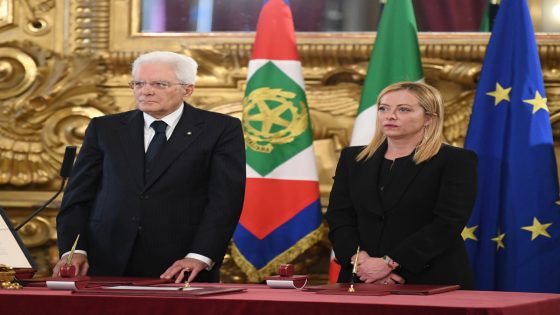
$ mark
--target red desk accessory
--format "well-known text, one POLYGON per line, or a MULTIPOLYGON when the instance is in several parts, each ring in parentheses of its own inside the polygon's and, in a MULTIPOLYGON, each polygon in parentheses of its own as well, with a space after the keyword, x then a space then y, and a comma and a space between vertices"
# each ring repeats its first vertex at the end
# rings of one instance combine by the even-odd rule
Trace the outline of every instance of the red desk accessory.
POLYGON ((279 275, 283 277, 289 277, 293 276, 294 272, 294 266, 291 264, 281 264, 278 271, 279 275))
POLYGON ((279 275, 275 276, 270 276, 265 278, 267 285, 272 288, 281 288, 300 289, 304 287, 307 283, 308 278, 307 275, 294 275, 294 266, 291 264, 280 264, 278 271, 279 275))
POLYGON ((61 267, 60 270, 60 276, 64 278, 76 277, 76 268, 72 263, 72 259, 79 239, 80 235, 78 234, 76 239, 67 258, 66 264, 61 267))
POLYGON ((36 270, 32 268, 14 268, 15 272, 16 272, 15 277, 18 280, 24 280, 33 278, 34 274, 35 274, 36 270))

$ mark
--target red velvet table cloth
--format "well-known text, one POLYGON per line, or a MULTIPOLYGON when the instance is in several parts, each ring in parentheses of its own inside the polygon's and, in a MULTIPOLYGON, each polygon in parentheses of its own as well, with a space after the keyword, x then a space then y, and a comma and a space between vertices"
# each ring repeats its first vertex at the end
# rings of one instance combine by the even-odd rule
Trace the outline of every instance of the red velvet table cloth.
POLYGON ((230 315, 241 314, 345 314, 349 315, 374 314, 410 315, 425 314, 437 315, 442 314, 450 315, 459 314, 525 315, 549 314, 554 315, 560 314, 560 294, 523 293, 479 291, 455 291, 427 296, 395 295, 379 296, 360 296, 324 295, 292 289, 272 289, 262 285, 236 285, 222 284, 218 286, 242 287, 247 288, 247 292, 234 294, 199 297, 185 297, 117 296, 73 294, 69 291, 55 291, 44 288, 26 288, 17 291, 0 290, 0 314, 70 314, 75 315, 98 314, 133 314, 137 315, 150 314, 226 314, 230 315))

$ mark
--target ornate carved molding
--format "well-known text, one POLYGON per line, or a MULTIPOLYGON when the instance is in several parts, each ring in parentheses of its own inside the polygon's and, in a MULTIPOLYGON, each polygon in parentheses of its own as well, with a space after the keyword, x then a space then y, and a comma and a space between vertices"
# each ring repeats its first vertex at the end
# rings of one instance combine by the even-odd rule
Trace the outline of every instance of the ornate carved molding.
POLYGON ((102 89, 101 85, 105 79, 103 74, 99 72, 98 61, 89 59, 64 58, 46 50, 42 49, 30 42, 9 42, 0 44, 0 110, 2 114, 0 118, 0 185, 22 186, 40 184, 52 184, 56 181, 60 162, 66 145, 71 144, 77 145, 81 144, 87 122, 93 117, 103 115, 115 111, 112 100, 102 89))
POLYGON ((71 39, 69 42, 72 52, 78 55, 85 56, 89 56, 101 53, 106 53, 109 49, 110 15, 111 1, 107 0, 98 0, 94 1, 88 0, 73 0, 71 3, 70 17, 71 25, 70 24, 71 39))
POLYGON ((13 0, 0 0, 0 30, 5 27, 11 25, 12 25, 13 19, 13 0))

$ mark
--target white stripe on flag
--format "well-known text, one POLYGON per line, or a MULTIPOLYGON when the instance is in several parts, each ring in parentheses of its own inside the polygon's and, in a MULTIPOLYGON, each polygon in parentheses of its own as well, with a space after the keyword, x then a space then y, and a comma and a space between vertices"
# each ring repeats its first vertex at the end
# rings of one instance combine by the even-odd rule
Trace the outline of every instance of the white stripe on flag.
POLYGON ((350 145, 353 146, 367 145, 372 140, 375 128, 377 117, 377 105, 372 105, 357 116, 354 126, 350 145))
POLYGON ((281 70, 304 90, 305 90, 305 87, 302 72, 301 62, 297 60, 279 60, 259 59, 249 60, 248 70, 247 81, 248 82, 254 73, 261 67, 268 62, 272 62, 281 70))
POLYGON ((297 154, 295 156, 281 164, 270 173, 263 177, 248 165, 246 167, 247 178, 268 178, 275 179, 298 180, 318 181, 318 177, 317 172, 314 153, 312 144, 309 147, 297 154))

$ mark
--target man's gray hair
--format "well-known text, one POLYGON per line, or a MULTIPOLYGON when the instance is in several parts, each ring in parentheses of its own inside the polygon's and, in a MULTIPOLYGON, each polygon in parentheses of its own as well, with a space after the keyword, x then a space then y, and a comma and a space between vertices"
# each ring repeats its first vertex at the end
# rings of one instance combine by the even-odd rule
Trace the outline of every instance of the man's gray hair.
POLYGON ((195 84, 198 65, 195 60, 190 57, 172 52, 166 51, 154 51, 141 55, 133 62, 132 69, 132 77, 134 78, 140 66, 144 64, 163 63, 172 65, 174 67, 177 79, 182 83, 189 84, 195 84))

